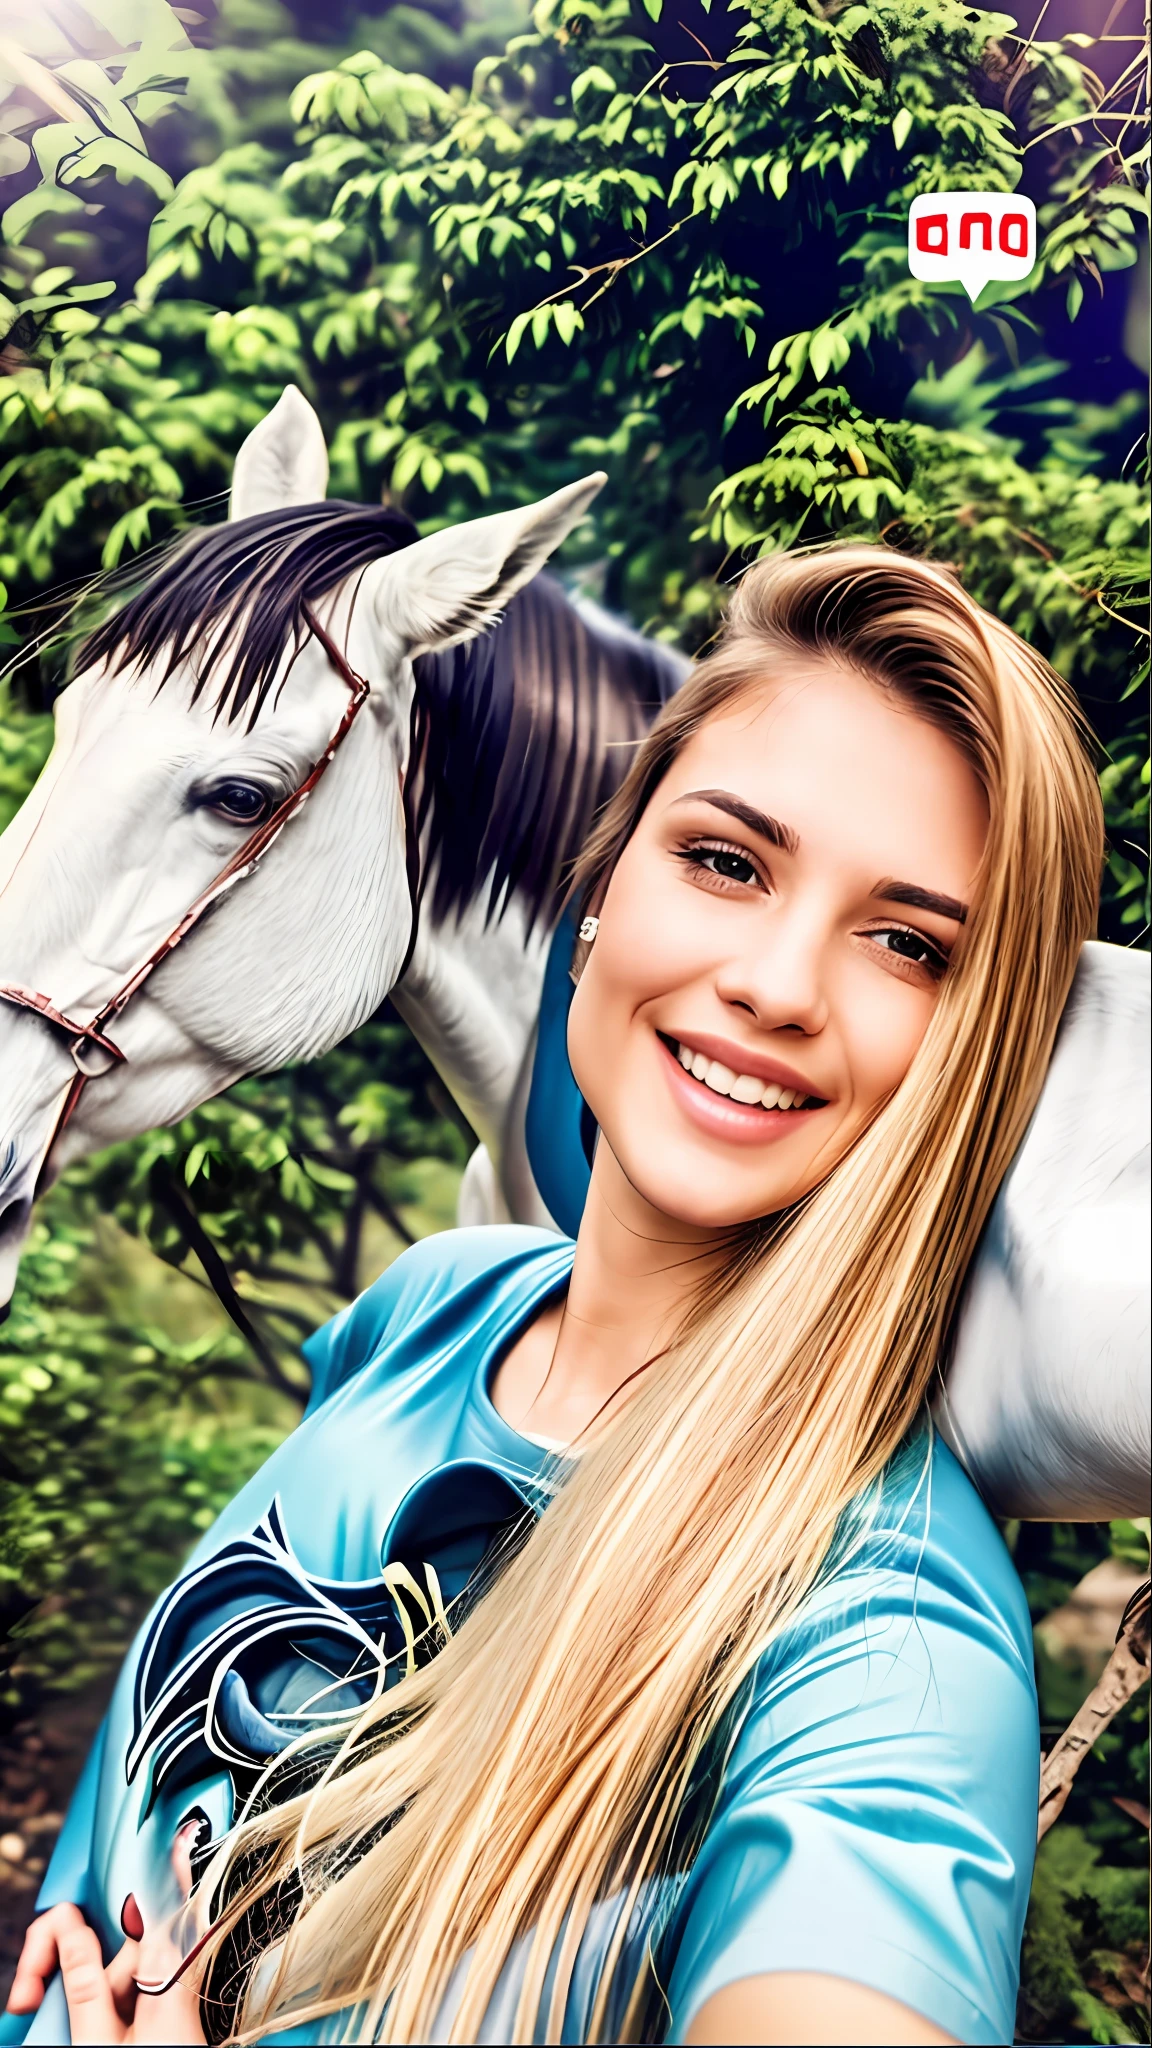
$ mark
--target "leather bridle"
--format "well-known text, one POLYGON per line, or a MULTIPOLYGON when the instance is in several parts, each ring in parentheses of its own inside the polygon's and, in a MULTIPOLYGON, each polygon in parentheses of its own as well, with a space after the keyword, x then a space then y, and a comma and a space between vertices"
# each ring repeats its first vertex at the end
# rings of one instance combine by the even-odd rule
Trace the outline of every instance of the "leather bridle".
POLYGON ((17 983, 0 984, 0 1000, 34 1013, 67 1039, 74 1071, 41 1160, 36 1192, 42 1187, 55 1146, 73 1116, 87 1083, 126 1063, 128 1058, 107 1032, 155 970, 194 929, 210 907, 254 870, 286 825, 300 811, 324 775, 371 691, 369 682, 354 671, 310 608, 304 612, 307 625, 350 692, 348 706, 324 749, 301 782, 249 836, 148 956, 133 968, 117 990, 86 1023, 64 1013, 48 996, 17 983))

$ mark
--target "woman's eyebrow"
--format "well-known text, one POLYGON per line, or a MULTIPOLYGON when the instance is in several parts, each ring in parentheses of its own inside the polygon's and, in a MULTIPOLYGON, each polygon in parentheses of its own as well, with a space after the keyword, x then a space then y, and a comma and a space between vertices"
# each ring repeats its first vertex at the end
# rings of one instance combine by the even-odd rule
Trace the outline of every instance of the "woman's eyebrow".
POLYGON ((721 789, 706 789, 690 792, 675 801, 679 804, 695 801, 706 803, 727 814, 770 843, 791 854, 795 854, 799 847, 799 838, 793 829, 768 815, 735 794, 721 789))
POLYGON ((969 906, 949 896, 890 878, 885 878, 879 882, 872 893, 875 898, 934 913, 962 924, 966 922, 969 906))

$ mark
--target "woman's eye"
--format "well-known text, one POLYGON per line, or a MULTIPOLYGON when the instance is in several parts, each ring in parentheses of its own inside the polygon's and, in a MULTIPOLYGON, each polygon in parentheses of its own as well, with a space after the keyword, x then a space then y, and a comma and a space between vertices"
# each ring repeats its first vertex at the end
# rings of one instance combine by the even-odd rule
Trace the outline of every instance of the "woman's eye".
POLYGON ((755 866, 746 856, 733 849, 710 846, 694 846, 684 850, 680 857, 695 867, 723 879, 743 885, 758 883, 760 878, 755 866))
POLYGON ((870 936, 876 943, 903 959, 925 968, 937 975, 942 974, 947 966, 947 960, 940 950, 921 935, 911 930, 897 927, 872 932, 870 936))
POLYGON ((258 785, 239 780, 228 780, 213 787, 201 800, 202 807, 231 822, 254 824, 260 822, 268 815, 271 808, 271 800, 267 792, 258 785))

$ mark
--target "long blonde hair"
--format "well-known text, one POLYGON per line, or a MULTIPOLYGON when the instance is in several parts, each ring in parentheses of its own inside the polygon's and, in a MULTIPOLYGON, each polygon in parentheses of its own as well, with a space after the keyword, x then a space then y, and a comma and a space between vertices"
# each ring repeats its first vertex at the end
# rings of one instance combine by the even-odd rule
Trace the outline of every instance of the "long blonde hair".
MULTIPOLYGON (((1094 929, 1103 840, 1100 798, 1075 700, 1052 670, 940 568, 878 548, 853 545, 804 558, 779 554, 751 568, 736 592, 722 641, 658 719, 592 838, 578 875, 585 902, 596 901, 653 788, 696 728, 798 650, 846 662, 950 731, 984 784, 991 817, 976 902, 926 1035, 903 1083, 861 1140, 789 1219, 734 1232, 729 1265, 612 1425, 599 1431, 524 1545, 436 1657, 370 1708, 318 1784, 243 1824, 225 1874, 206 1880, 232 1934, 214 1937, 215 1983, 243 1927, 278 1936, 248 1985, 238 2030, 243 2037, 354 2005, 351 2039, 426 2041, 453 1983, 450 2041, 473 2041, 514 1943, 525 1959, 513 2039, 532 2039, 551 1957, 559 1952, 546 2015, 547 2039, 558 2040, 576 1951, 597 1902, 621 1900, 590 2026, 602 2031, 631 1906, 668 1865, 687 1791, 753 1666, 820 1576, 847 1506, 879 1475, 920 1415, 978 1233, 1036 1102, 1082 942, 1094 929), (267 1902, 292 1899, 286 1935, 267 1902)), ((647 1990, 635 1979, 626 2027, 635 2030, 647 1990)))

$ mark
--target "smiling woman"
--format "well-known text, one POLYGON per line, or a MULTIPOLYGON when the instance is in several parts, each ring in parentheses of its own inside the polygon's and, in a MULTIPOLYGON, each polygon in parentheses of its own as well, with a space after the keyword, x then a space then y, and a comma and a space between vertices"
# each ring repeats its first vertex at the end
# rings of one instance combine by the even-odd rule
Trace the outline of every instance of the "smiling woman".
MULTIPOLYGON (((941 571, 878 549, 763 562, 740 586, 723 643, 664 709, 582 855, 574 889, 585 909, 567 1041, 574 1074, 600 1132, 577 1244, 525 1229, 451 1233, 416 1247, 308 1347, 317 1386, 301 1449, 288 1444, 242 1494, 153 1618, 139 1664, 128 1775, 152 1773, 149 1805, 175 1842, 168 1897, 199 1883, 166 1936, 161 1911, 116 1898, 132 1807, 119 1788, 101 1789, 104 1914, 132 1933, 105 1986, 74 2002, 73 2040, 174 2038, 385 2041, 998 2042, 1010 2038, 1035 1833, 1039 1749, 1027 1608, 998 1531, 924 1412, 969 1259, 1036 1101, 1081 945, 1093 930, 1102 845, 1099 797, 1078 717, 1060 680, 941 571), (238 1635, 239 1578, 276 1569, 288 1585, 282 1623, 260 1611, 238 1635), (223 1758, 247 1807, 214 1841, 223 1758), (399 1621, 356 1636, 346 1618, 382 1614, 404 1586, 410 1603, 399 1621), (156 1993, 133 2016, 132 1979, 156 1993)), ((57 1952, 48 1915, 18 1985, 28 2010, 57 1952)))
POLYGON ((975 768, 948 735, 844 661, 816 652, 780 654, 688 738, 615 862, 603 901, 595 950, 571 1010, 574 1068, 602 1126, 618 1127, 614 1109, 623 1092, 651 1088, 657 1074, 677 1113, 623 1141, 625 1169, 634 1185, 659 1185, 708 1227, 780 1211, 809 1190, 856 1140, 902 1081, 924 1033, 977 884, 988 819, 987 799, 975 768))

